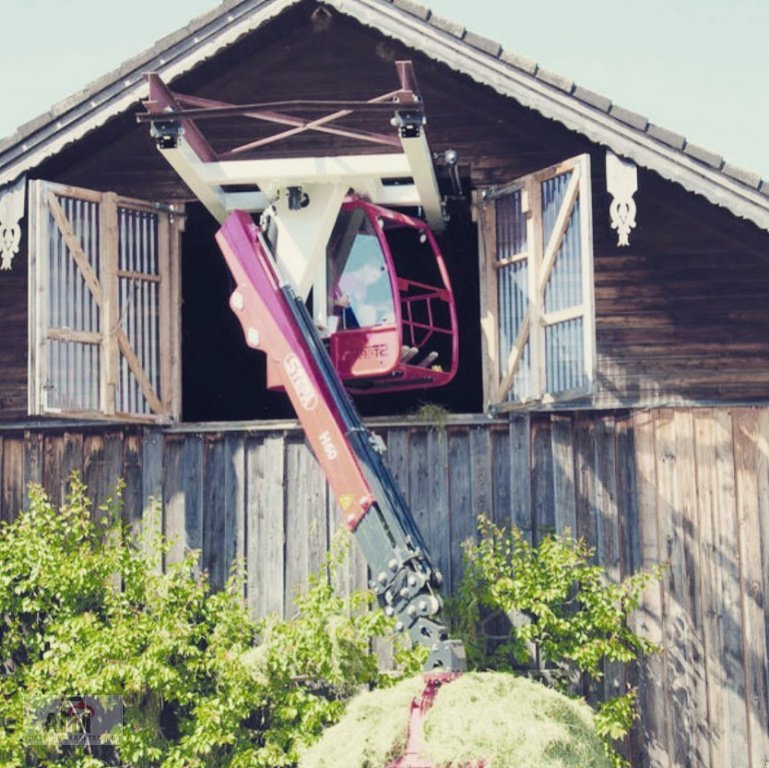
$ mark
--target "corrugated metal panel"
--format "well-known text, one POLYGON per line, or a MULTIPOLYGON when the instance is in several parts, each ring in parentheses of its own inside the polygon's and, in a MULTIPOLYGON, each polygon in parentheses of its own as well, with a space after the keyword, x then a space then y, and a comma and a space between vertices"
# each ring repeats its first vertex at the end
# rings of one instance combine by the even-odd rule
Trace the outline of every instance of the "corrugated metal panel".
MULTIPOLYGON (((149 281, 145 276, 157 277, 157 215, 143 211, 120 207, 118 211, 118 308, 121 325, 138 360, 153 389, 159 391, 159 362, 156 357, 158 350, 157 323, 158 283, 149 281)), ((141 388, 136 375, 125 356, 121 355, 119 361, 119 372, 116 393, 116 408, 118 412, 147 415, 151 413, 151 409, 141 388)))
MULTIPOLYGON (((118 211, 118 304, 121 325, 152 388, 160 395, 159 291, 158 218, 155 213, 120 207, 118 211)), ((121 354, 115 406, 120 413, 151 414, 151 408, 127 359, 121 354)))
POLYGON ((546 388, 549 393, 567 392, 584 388, 586 384, 583 336, 583 318, 579 317, 574 319, 546 327, 545 332, 546 376, 546 388))
POLYGON ((49 383, 47 403, 49 408, 66 410, 99 411, 99 397, 98 378, 101 350, 99 345, 51 339, 48 345, 48 357, 49 383))
MULTIPOLYGON (((503 379, 507 372, 508 359, 528 309, 529 297, 529 262, 525 255, 528 247, 527 216, 523 209, 523 192, 519 189, 500 197, 495 201, 496 213, 496 223, 497 263, 518 257, 522 257, 512 263, 501 266, 497 269, 497 283, 499 358, 499 376, 503 379)), ((527 342, 508 400, 519 400, 530 396, 532 387, 530 350, 527 342)))
MULTIPOLYGON (((551 394, 580 390, 586 386, 587 382, 584 343, 584 322, 582 316, 545 327, 545 391, 551 394)), ((576 198, 567 226, 556 255, 552 271, 544 291, 544 310, 546 314, 577 308, 583 304, 583 278, 584 260, 582 251, 580 198, 576 198)), ((543 234, 546 248, 555 231, 555 224, 561 208, 565 203, 565 193, 573 172, 569 171, 542 182, 543 213, 543 234)))
MULTIPOLYGON (((99 334, 101 320, 98 300, 91 291, 53 215, 49 213, 49 263, 50 287, 48 302, 48 332, 79 332, 99 334)), ((100 342, 71 341, 54 338, 49 340, 47 356, 47 407, 55 409, 92 411, 99 409, 99 390, 100 342)), ((96 203, 68 197, 57 197, 58 201, 86 261, 98 278, 100 270, 99 251, 99 209, 96 203)))
POLYGON ((582 255, 580 231, 580 203, 578 199, 573 209, 548 283, 545 292, 545 312, 553 312, 568 309, 582 304, 582 255))
POLYGON ((523 208, 523 192, 519 189, 497 199, 495 203, 496 211, 497 260, 502 261, 523 253, 527 250, 527 220, 523 208))
POLYGON ((546 180, 541 184, 543 240, 546 246, 552 235, 557 218, 564 201, 567 188, 573 172, 571 170, 546 180))

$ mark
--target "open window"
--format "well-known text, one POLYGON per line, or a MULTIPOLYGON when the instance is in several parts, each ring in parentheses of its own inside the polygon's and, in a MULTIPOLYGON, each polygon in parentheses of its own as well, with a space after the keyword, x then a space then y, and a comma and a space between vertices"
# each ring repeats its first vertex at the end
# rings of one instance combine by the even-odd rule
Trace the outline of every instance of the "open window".
POLYGON ((527 402, 551 403, 589 394, 593 389, 595 358, 595 336, 590 178, 589 156, 583 155, 525 177, 503 187, 486 192, 479 207, 481 234, 482 333, 484 366, 484 407, 503 411, 527 402))
POLYGON ((178 418, 180 409, 178 287, 179 237, 183 219, 177 211, 141 201, 37 180, 30 188, 30 412, 34 414, 164 421, 178 418))

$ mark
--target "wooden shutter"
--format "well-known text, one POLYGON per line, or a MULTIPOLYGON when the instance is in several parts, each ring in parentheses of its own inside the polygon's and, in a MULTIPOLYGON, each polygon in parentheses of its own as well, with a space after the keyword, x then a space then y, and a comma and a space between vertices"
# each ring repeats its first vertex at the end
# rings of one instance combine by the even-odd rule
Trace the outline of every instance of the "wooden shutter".
POLYGON ((30 407, 31 413, 169 420, 179 416, 178 249, 181 216, 150 203, 37 180, 30 187, 30 272, 31 278, 30 369, 30 407))
POLYGON ((481 248, 482 326, 484 366, 484 394, 487 407, 511 407, 521 402, 557 400, 591 391, 595 369, 591 206, 589 158, 586 154, 528 176, 486 194, 480 206, 481 248))

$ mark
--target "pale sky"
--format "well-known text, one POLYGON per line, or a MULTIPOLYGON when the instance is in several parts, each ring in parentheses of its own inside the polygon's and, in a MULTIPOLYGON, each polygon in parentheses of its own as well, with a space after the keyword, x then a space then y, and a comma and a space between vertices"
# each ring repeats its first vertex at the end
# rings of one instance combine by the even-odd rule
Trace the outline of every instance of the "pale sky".
MULTIPOLYGON (((769 180, 769 104, 766 81, 769 34, 769 0, 575 0, 430 0, 425 3, 437 13, 501 43, 507 49, 522 54, 670 130, 769 180)), ((0 0, 3 38, 0 48, 0 82, 3 86, 3 107, 0 113, 0 137, 11 133, 19 126, 172 31, 186 24, 191 18, 218 5, 216 0, 135 0, 127 3, 114 0, 0 0)))

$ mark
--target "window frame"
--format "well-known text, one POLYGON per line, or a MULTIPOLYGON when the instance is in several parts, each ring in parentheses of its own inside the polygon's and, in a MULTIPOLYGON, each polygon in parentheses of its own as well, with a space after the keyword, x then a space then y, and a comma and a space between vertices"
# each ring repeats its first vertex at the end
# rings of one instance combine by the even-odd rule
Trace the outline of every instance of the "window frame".
POLYGON ((110 419, 148 423, 166 423, 178 420, 181 413, 180 246, 184 222, 183 206, 160 204, 36 179, 29 186, 29 384, 28 395, 30 415, 88 419, 110 419), (49 348, 52 343, 77 345, 92 352, 90 363, 74 364, 69 357, 62 365, 70 378, 79 381, 61 395, 78 402, 72 406, 50 403, 48 392, 51 382, 49 348), (54 248, 59 248, 57 267, 71 270, 70 291, 57 299, 63 304, 79 301, 90 318, 87 328, 55 325, 51 318, 55 276, 51 272, 54 248), (122 238, 130 238, 131 219, 147 221, 153 234, 133 235, 142 245, 135 246, 134 267, 126 266, 128 246, 122 238), (148 286, 136 317, 138 330, 126 327, 131 310, 131 290, 139 294, 141 285, 148 286), (90 221, 73 223, 64 209, 68 206, 90 206, 90 221), (132 398, 123 390, 123 408, 118 394, 122 383, 140 393, 132 398), (149 375, 143 362, 149 356, 158 361, 149 375), (88 395, 82 396, 82 387, 88 387, 88 395), (128 229, 120 233, 120 222, 128 229))
POLYGON ((477 199, 479 233, 484 410, 502 412, 533 405, 553 405, 592 395, 595 390, 596 351, 592 213, 589 155, 584 154, 527 175, 502 186, 483 190, 477 199), (585 385, 557 390, 548 383, 546 329, 578 318, 582 321, 580 357, 583 364, 580 375, 585 385), (545 297, 576 206, 579 212, 580 302, 566 309, 546 312, 545 297), (500 348, 503 334, 501 311, 498 295, 501 269, 517 262, 525 267, 526 309, 516 328, 515 340, 506 351, 500 348), (525 223, 525 249, 500 261, 497 237, 497 200, 516 194, 520 196, 520 214, 525 223), (543 206, 543 186, 566 173, 570 174, 548 241, 544 243, 543 206), (530 357, 530 390, 516 397, 514 389, 520 363, 526 353, 530 357))

